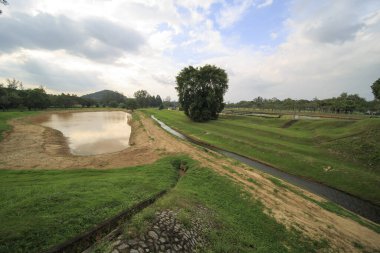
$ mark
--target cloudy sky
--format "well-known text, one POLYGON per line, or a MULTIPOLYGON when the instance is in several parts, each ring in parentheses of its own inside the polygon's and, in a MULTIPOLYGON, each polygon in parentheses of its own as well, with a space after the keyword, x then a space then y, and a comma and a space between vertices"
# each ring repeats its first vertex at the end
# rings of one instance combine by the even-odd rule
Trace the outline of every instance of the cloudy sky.
POLYGON ((140 89, 176 100, 175 77, 180 70, 188 65, 199 66, 206 64, 214 64, 226 70, 229 76, 229 89, 225 97, 226 101, 250 100, 258 96, 269 98, 324 98, 337 96, 342 92, 355 93, 372 100, 370 86, 380 75, 380 0, 374 0, 230 0, 67 0, 63 1, 41 0, 9 0, 9 6, 0 6, 4 13, 0 17, 0 82, 13 77, 22 81, 26 87, 42 86, 52 93, 68 93, 85 94, 104 89, 118 90, 128 96, 140 89))

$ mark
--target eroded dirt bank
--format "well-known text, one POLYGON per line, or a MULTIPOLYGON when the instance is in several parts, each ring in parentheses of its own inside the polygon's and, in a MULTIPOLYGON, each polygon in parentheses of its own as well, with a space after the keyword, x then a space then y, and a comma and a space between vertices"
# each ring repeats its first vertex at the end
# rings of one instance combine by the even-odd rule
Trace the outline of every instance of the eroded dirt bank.
POLYGON ((151 148, 152 142, 147 135, 143 133, 143 129, 134 122, 131 122, 132 126, 131 147, 119 152, 108 154, 89 156, 75 156, 70 153, 65 137, 59 131, 46 127, 41 126, 40 123, 46 120, 50 113, 45 113, 39 116, 17 119, 9 122, 13 126, 13 130, 5 136, 4 140, 0 144, 0 169, 33 169, 37 168, 48 169, 104 168, 112 168, 132 166, 154 162, 159 157, 156 151, 151 148))
MULTIPOLYGON (((154 121, 140 113, 140 119, 132 122, 132 128, 131 147, 123 151, 111 154, 91 156, 74 156, 70 154, 65 139, 60 132, 38 125, 47 115, 46 113, 37 117, 16 120, 12 121, 13 131, 7 135, 0 144, 0 169, 26 169, 41 168, 58 169, 97 168, 102 169, 122 167, 151 163, 163 155, 178 153, 186 153, 198 161, 204 166, 212 168, 219 173, 230 177, 241 184, 252 194, 252 198, 260 200, 266 208, 269 215, 272 215, 275 219, 289 228, 294 228, 313 238, 327 240, 336 251, 349 252, 359 252, 363 251, 354 245, 362 245, 366 251, 380 251, 380 234, 373 231, 347 218, 342 217, 323 209, 314 203, 292 192, 277 186, 260 171, 253 170, 232 160, 210 151, 206 152, 201 148, 177 139, 164 131, 154 121), (254 179, 256 183, 250 182, 249 178, 254 179)), ((300 190, 304 195, 319 200, 323 200, 315 195, 300 190)))

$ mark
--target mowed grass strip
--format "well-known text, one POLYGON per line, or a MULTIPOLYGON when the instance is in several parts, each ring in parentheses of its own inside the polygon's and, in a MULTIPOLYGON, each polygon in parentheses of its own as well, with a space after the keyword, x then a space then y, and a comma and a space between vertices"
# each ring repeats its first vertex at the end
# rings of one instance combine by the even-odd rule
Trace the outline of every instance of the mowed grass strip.
POLYGON ((39 252, 84 232, 103 221, 156 194, 161 191, 169 188, 176 182, 178 174, 176 169, 170 164, 174 157, 167 157, 151 165, 109 170, 93 170, 89 169, 75 170, 47 170, 25 171, 0 170, 0 252, 39 252))
POLYGON ((150 207, 133 217, 131 223, 127 224, 124 235, 134 237, 147 231, 150 223, 155 216, 156 211, 171 209, 179 212, 177 217, 184 224, 191 227, 191 219, 199 219, 206 223, 211 224, 202 236, 208 242, 198 252, 308 252, 328 252, 329 246, 325 239, 318 241, 307 237, 293 229, 289 230, 265 213, 262 203, 252 198, 250 193, 246 192, 239 184, 234 182, 228 177, 220 175, 208 168, 199 167, 194 161, 185 157, 180 160, 187 163, 187 172, 179 181, 177 185, 167 194, 150 207), (209 211, 199 213, 199 206, 204 207, 209 211))
POLYGON ((224 149, 258 160, 268 163, 284 171, 318 181, 380 205, 380 119, 346 120, 323 119, 319 120, 300 120, 288 128, 281 128, 290 119, 235 116, 222 116, 217 120, 201 123, 192 122, 185 116, 183 112, 177 111, 149 109, 145 110, 148 114, 152 114, 170 126, 190 136, 224 149))

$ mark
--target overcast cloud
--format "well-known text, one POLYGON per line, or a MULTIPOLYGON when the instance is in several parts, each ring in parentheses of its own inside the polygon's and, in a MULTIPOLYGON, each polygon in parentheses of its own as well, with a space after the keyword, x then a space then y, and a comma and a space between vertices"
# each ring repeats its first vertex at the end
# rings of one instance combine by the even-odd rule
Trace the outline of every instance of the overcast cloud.
POLYGON ((0 17, 0 81, 13 77, 22 81, 27 88, 42 85, 50 92, 58 93, 63 92, 83 94, 105 89, 117 90, 129 96, 139 89, 146 89, 150 93, 176 99, 175 76, 186 65, 214 64, 227 70, 230 81, 226 101, 250 100, 258 96, 270 98, 324 98, 336 96, 343 92, 354 93, 372 100, 370 86, 380 75, 380 1, 375 0, 359 1, 354 0, 318 1, 295 0, 291 1, 275 0, 218 0, 186 1, 100 0, 58 1, 38 0, 10 1, 8 6, 1 6, 3 13, 0 17))

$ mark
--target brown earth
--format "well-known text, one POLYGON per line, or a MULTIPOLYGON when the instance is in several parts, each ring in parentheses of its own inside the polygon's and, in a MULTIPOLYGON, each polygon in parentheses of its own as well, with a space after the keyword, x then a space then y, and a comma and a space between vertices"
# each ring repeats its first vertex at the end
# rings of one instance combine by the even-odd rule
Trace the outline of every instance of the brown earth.
MULTIPOLYGON (((50 114, 46 113, 39 116, 10 121, 13 129, 0 144, 0 169, 60 169, 93 168, 104 169, 130 166, 151 163, 161 157, 169 154, 184 153, 188 154, 203 166, 211 168, 221 174, 226 175, 243 186, 247 191, 251 193, 253 198, 262 202, 266 208, 266 212, 288 228, 294 228, 315 239, 328 241, 335 251, 344 252, 380 251, 380 235, 364 226, 350 219, 339 216, 322 208, 297 194, 284 188, 279 187, 272 183, 265 174, 214 152, 208 151, 176 138, 163 130, 151 119, 139 113, 140 119, 132 121, 132 129, 131 146, 123 151, 110 154, 91 156, 75 156, 70 153, 65 138, 60 132, 39 125, 50 114), (363 245, 363 249, 358 248, 353 245, 363 245), (255 183, 248 181, 249 178, 254 179, 255 183)), ((309 197, 321 201, 325 201, 316 195, 306 192, 294 186, 289 186, 309 197)))

